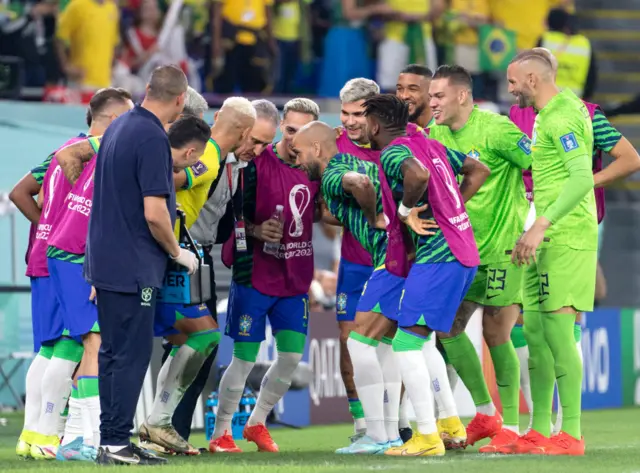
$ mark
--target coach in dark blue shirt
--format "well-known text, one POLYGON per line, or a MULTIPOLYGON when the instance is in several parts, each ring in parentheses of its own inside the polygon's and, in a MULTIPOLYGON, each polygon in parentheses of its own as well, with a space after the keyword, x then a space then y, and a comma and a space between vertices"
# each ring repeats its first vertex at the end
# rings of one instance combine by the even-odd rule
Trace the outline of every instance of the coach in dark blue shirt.
POLYGON ((176 210, 170 143, 163 127, 178 117, 184 106, 187 81, 182 71, 174 66, 161 66, 154 71, 147 87, 147 93, 142 105, 114 120, 102 137, 95 172, 94 192, 85 257, 85 277, 97 289, 98 317, 103 342, 99 354, 99 384, 101 404, 101 446, 98 456, 98 463, 156 463, 165 462, 131 444, 130 437, 137 403, 152 351, 153 327, 157 291, 161 287, 169 257, 195 271, 195 256, 179 247, 173 233, 176 210))

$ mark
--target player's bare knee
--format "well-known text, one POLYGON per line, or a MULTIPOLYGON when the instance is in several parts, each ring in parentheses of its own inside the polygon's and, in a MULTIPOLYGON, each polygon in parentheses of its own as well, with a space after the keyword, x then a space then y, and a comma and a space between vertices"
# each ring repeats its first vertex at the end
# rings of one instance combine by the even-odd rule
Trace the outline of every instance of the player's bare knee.
POLYGON ((86 354, 93 356, 97 356, 100 348, 101 342, 101 338, 100 333, 91 332, 83 336, 82 340, 84 349, 86 354))

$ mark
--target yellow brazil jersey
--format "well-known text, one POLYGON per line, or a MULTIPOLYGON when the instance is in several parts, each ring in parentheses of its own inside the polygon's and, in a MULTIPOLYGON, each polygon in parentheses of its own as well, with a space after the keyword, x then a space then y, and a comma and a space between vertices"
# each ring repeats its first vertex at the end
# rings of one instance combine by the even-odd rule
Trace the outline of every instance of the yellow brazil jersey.
POLYGON ((83 70, 85 75, 81 82, 83 86, 97 89, 110 86, 112 66, 115 49, 119 42, 119 12, 117 4, 112 0, 105 0, 101 3, 91 0, 72 0, 59 16, 57 27, 57 38, 64 42, 69 48, 70 56, 69 55, 70 64, 83 70))
POLYGON ((538 0, 534 1, 524 0, 491 0, 491 11, 493 19, 507 29, 514 31, 517 36, 517 47, 519 50, 528 49, 535 47, 538 41, 546 29, 546 22, 549 11, 553 8, 558 7, 561 2, 557 0, 538 0))
MULTIPOLYGON (((420 15, 427 15, 430 10, 430 2, 427 0, 387 0, 387 2, 393 9, 407 14, 420 15)), ((399 42, 404 42, 407 29, 406 23, 394 21, 390 21, 385 23, 385 37, 399 42)), ((428 22, 423 22, 423 34, 425 39, 431 37, 431 24, 428 22)))
MULTIPOLYGON (((489 0, 452 0, 451 5, 451 11, 456 14, 464 14, 471 17, 489 19, 490 15, 490 9, 489 0)), ((478 34, 476 29, 462 24, 458 24, 456 29, 455 40, 455 44, 468 45, 478 45, 478 34)))
POLYGON ((276 7, 273 28, 275 38, 281 41, 296 41, 300 39, 300 23, 302 20, 301 3, 310 4, 312 0, 293 0, 281 3, 276 7))
MULTIPOLYGON (((222 4, 222 15, 224 19, 235 26, 242 27, 252 30, 262 30, 267 25, 267 8, 273 6, 275 0, 214 0, 222 4)), ((237 32, 236 41, 240 44, 251 45, 256 43, 256 39, 253 33, 246 31, 237 32)))
MULTIPOLYGON (((207 200, 209 191, 212 184, 217 177, 220 170, 220 164, 221 152, 217 143, 212 139, 210 139, 200 160, 194 165, 186 169, 187 181, 184 187, 176 193, 176 202, 185 213, 187 228, 190 228, 196 220, 202 208, 207 200)), ((178 224, 176 224, 175 233, 177 238, 179 231, 178 224)))

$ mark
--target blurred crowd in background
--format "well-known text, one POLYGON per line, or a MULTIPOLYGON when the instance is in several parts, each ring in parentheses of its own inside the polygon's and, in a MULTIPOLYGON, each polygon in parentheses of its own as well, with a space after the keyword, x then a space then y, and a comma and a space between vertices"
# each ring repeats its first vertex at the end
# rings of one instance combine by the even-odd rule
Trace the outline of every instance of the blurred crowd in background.
MULTIPOLYGON (((421 63, 435 70, 438 64, 455 63, 466 67, 474 77, 474 99, 494 103, 508 100, 504 70, 516 51, 542 45, 555 52, 560 51, 558 81, 588 100, 594 92, 597 76, 595 59, 588 39, 578 33, 573 0, 118 0, 0 0, 0 66, 4 63, 18 64, 20 88, 37 88, 43 92, 35 98, 57 102, 87 103, 94 91, 109 85, 127 88, 136 98, 142 97, 148 76, 156 66, 167 63, 180 64, 194 90, 215 94, 272 95, 337 98, 344 83, 355 76, 375 79, 384 91, 395 91, 398 74, 407 64, 421 63)), ((318 223, 314 238, 317 274, 309 292, 314 311, 335 306, 337 271, 340 254, 340 231, 334 227, 318 223)))
MULTIPOLYGON (((549 27, 568 35, 576 34, 573 0, 153 0, 0 0, 0 56, 20 58, 24 72, 21 79, 25 87, 44 87, 46 100, 57 100, 61 90, 73 90, 90 97, 91 91, 111 85, 126 87, 135 94, 142 94, 150 71, 160 63, 179 63, 189 78, 190 85, 201 92, 287 95, 300 94, 334 97, 347 79, 360 76, 376 79, 384 90, 394 90, 398 72, 408 63, 423 63, 433 68, 439 63, 458 63, 474 73, 476 99, 498 101, 504 58, 510 59, 516 50, 533 47, 540 43, 549 27), (556 8, 564 9, 568 16, 556 16, 556 25, 548 24, 549 13, 556 8)), ((595 85, 595 67, 593 63, 594 74, 584 93, 587 98, 595 85)))

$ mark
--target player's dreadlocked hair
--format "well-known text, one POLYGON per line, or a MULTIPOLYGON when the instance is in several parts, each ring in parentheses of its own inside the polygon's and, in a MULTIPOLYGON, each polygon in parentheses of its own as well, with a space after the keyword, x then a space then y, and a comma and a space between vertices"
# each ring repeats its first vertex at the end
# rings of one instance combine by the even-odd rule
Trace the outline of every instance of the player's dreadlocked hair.
POLYGON ((406 103, 392 94, 381 94, 370 98, 364 102, 364 112, 365 116, 375 116, 386 130, 392 132, 401 132, 405 130, 409 120, 409 109, 406 103))

